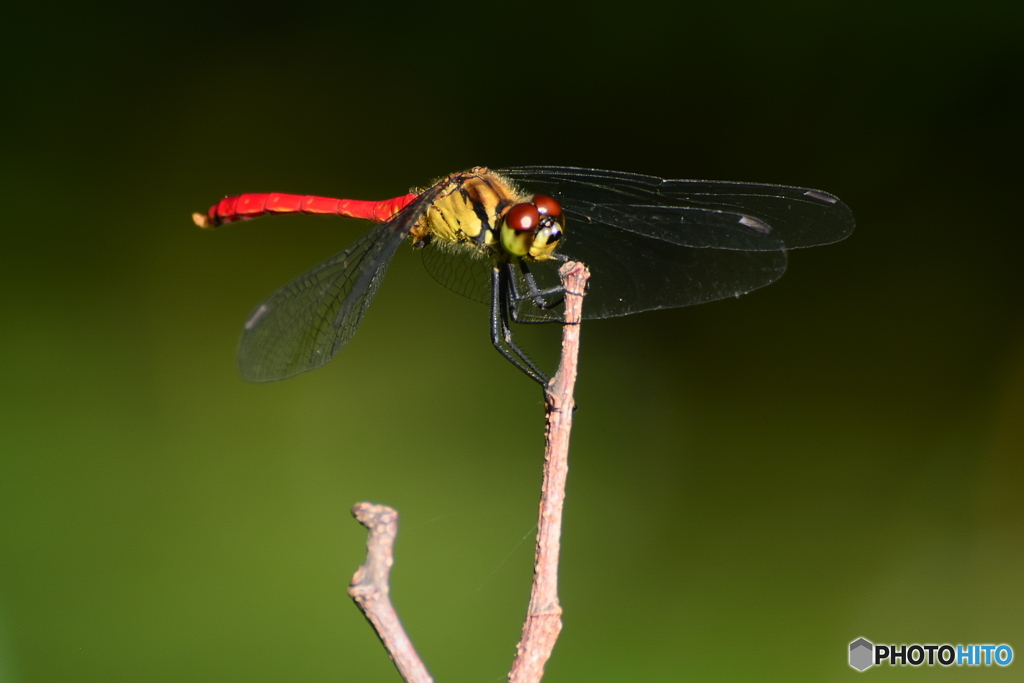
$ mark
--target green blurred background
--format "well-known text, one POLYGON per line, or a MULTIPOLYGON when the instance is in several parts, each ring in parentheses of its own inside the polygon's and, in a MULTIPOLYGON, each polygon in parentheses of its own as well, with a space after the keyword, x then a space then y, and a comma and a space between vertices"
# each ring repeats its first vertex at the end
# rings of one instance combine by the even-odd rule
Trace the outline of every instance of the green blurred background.
MULTIPOLYGON (((830 190, 854 208, 859 228, 846 243, 791 254, 790 272, 777 285, 738 300, 585 324, 560 587, 566 626, 547 671, 550 681, 832 681, 857 676, 846 664, 847 643, 861 636, 878 643, 1008 643, 1024 656, 1024 349, 1021 199, 1024 108, 1023 5, 1018 1, 960 6, 921 2, 757 3, 739 1, 691 4, 375 4, 66 6, 42 3, 5 10, 2 181, 4 208, 0 474, 0 682, 390 681, 398 676, 344 589, 363 557, 365 534, 347 511, 360 499, 389 503, 403 514, 392 593, 414 641, 439 681, 503 681, 528 600, 543 428, 540 391, 489 347, 486 309, 439 288, 404 247, 354 341, 325 369, 274 385, 248 386, 235 374, 234 349, 243 319, 274 288, 352 241, 366 225, 341 219, 286 217, 201 233, 188 218, 225 194, 271 190, 382 199, 472 165, 566 164, 689 177, 788 183, 830 190)), ((1009 669, 917 670, 916 679, 1013 679, 1023 663, 1009 669)), ((524 344, 549 361, 558 329, 527 329, 524 344)), ((905 669, 871 671, 875 680, 906 680, 905 669)))

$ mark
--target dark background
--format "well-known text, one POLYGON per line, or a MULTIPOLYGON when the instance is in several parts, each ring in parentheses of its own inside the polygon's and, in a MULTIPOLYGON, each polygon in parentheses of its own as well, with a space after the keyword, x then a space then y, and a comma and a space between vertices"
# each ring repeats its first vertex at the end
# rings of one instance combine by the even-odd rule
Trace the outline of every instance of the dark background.
MULTIPOLYGON (((277 286, 351 242, 366 226, 351 220, 291 216, 201 233, 188 218, 225 194, 271 190, 377 199, 474 165, 565 164, 688 177, 776 182, 828 189, 853 207, 859 226, 848 242, 791 254, 789 274, 770 288, 737 300, 585 324, 561 574, 566 627, 548 668, 550 681, 821 681, 851 678, 846 645, 860 635, 878 643, 1007 643, 1024 655, 1024 346, 1021 218, 1024 87, 1022 3, 859 2, 671 3, 348 5, 36 5, 4 11, 1 184, 4 198, 0 469, 0 682, 388 681, 398 676, 344 590, 364 551, 365 535, 347 511, 359 499, 392 504, 403 514, 392 593, 412 637, 438 681, 502 681, 512 658, 528 597, 543 428, 540 391, 496 354, 487 341, 487 309, 439 288, 404 247, 353 343, 324 370, 273 385, 249 386, 236 376, 233 349, 247 313, 277 286)), ((1012 670, 917 671, 930 680, 1013 676, 1012 670)), ((523 342, 549 361, 558 329, 528 330, 523 342)), ((908 671, 878 670, 876 680, 903 680, 908 671)))

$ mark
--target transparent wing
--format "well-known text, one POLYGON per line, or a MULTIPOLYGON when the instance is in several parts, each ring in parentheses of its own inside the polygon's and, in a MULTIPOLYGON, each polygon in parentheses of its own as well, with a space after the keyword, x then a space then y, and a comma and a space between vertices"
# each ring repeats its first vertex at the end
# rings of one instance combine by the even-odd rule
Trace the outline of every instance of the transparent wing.
MULTIPOLYGON (((583 318, 590 319, 615 317, 651 310, 688 306, 741 295, 774 282, 785 272, 787 259, 785 251, 742 251, 691 248, 653 240, 610 225, 584 226, 567 221, 566 234, 558 252, 568 259, 586 263, 592 272, 583 309, 583 318)), ((552 322, 561 320, 561 307, 545 310, 539 309, 526 297, 515 302, 516 318, 519 322, 552 322)), ((558 287, 558 262, 547 261, 529 264, 540 289, 558 287)), ((517 278, 517 289, 522 290, 524 284, 517 278)))
MULTIPOLYGON (((565 236, 557 251, 561 256, 586 263, 593 272, 584 309, 584 318, 614 317, 649 310, 692 305, 743 294, 776 281, 786 269, 786 249, 831 243, 845 238, 855 227, 851 210, 833 196, 821 191, 786 186, 710 181, 668 180, 636 174, 562 167, 542 166, 498 170, 528 193, 546 193, 559 200, 567 217, 565 236)), ((543 322, 553 320, 555 311, 530 310, 528 302, 518 302, 517 313, 522 320, 543 322)), ((557 280, 557 263, 530 264, 542 288, 557 280)))
POLYGON ((438 283, 456 293, 483 304, 490 304, 492 268, 490 259, 480 252, 462 248, 457 245, 448 245, 433 243, 421 250, 422 262, 427 271, 438 283))
POLYGON ((733 250, 766 251, 816 246, 841 241, 854 230, 853 212, 836 197, 823 191, 791 186, 723 181, 671 180, 631 173, 551 166, 536 166, 507 169, 498 172, 519 184, 528 192, 550 194, 578 219, 613 226, 651 238, 684 246, 733 250))
POLYGON ((377 225, 346 249, 309 270, 282 287, 256 308, 247 320, 238 348, 238 363, 243 378, 252 382, 269 382, 289 377, 324 365, 351 339, 378 288, 399 245, 436 195, 432 187, 389 222, 377 225))

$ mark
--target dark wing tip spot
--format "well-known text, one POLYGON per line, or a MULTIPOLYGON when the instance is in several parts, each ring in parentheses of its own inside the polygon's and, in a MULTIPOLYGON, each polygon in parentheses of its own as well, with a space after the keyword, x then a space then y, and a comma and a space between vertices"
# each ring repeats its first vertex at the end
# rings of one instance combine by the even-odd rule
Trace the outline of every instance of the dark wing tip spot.
POLYGON ((769 225, 759 219, 749 216, 743 216, 739 221, 740 224, 766 234, 771 233, 771 229, 769 225))
POLYGON ((808 190, 804 192, 804 196, 830 204, 835 204, 839 202, 838 198, 827 193, 815 190, 808 190))

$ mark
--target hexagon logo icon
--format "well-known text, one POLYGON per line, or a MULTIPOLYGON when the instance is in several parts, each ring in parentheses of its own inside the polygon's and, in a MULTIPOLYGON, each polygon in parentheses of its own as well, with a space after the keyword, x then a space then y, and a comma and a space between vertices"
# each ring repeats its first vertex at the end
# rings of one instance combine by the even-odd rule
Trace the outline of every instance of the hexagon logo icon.
POLYGON ((859 638, 849 644, 849 665, 859 671, 863 671, 873 665, 873 644, 869 641, 863 638, 859 638))

